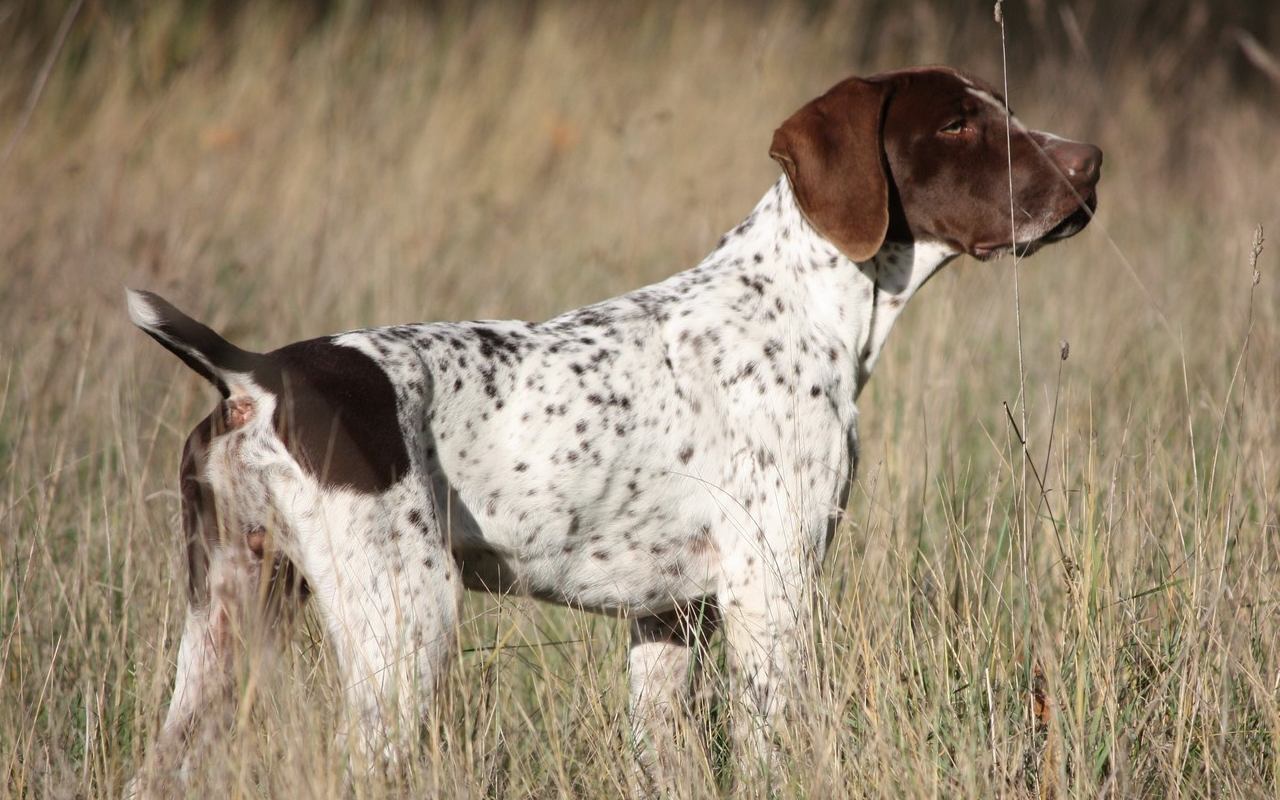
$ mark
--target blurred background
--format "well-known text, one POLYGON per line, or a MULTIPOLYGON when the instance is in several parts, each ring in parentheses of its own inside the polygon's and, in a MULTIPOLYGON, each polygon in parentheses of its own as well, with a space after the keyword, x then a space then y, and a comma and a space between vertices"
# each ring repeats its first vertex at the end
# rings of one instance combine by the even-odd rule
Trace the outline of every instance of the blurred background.
MULTIPOLYGON (((256 285, 290 273, 300 280, 288 297, 270 297, 290 337, 344 324, 454 316, 542 316, 694 264, 720 232, 743 216, 776 174, 766 152, 772 128, 792 110, 842 77, 918 63, 948 63, 1002 85, 1000 30, 985 2, 629 3, 549 2, 47 2, 33 0, 0 5, 0 141, 5 192, 0 244, 8 273, 2 295, 35 315, 84 309, 89 294, 113 306, 121 282, 143 283, 187 301, 214 303, 213 287, 254 303, 256 285), (464 307, 449 305, 458 282, 468 285, 464 307)), ((1271 45, 1280 34, 1280 15, 1269 2, 1055 2, 1006 2, 1009 95, 1014 108, 1035 126, 1097 141, 1108 151, 1109 220, 1123 180, 1148 206, 1124 217, 1140 227, 1122 244, 1132 262, 1148 234, 1179 235, 1181 214, 1236 207, 1274 146, 1280 67, 1271 45), (1188 200, 1184 208, 1155 213, 1155 198, 1188 200)), ((1239 219, 1236 247, 1273 206, 1239 219)))
MULTIPOLYGON (((152 288, 252 350, 346 328, 432 319, 547 317, 693 267, 779 176, 766 151, 775 126, 842 77, 922 63, 950 63, 1002 87, 1027 125, 1099 144, 1106 153, 1097 219, 1084 233, 1019 265, 1020 303, 1014 303, 1012 262, 953 264, 911 303, 861 400, 863 460, 848 519, 829 558, 823 594, 826 714, 793 743, 800 756, 774 796, 1274 796, 1277 790, 1280 435, 1280 273, 1280 6, 1272 0, 1008 0, 1003 34, 990 2, 843 0, 799 2, 166 2, 9 0, 0 10, 0 788, 25 796, 117 796, 165 709, 184 600, 174 477, 182 439, 213 402, 206 386, 127 324, 121 287, 152 288), (1028 458, 1009 421, 1027 413, 1028 458)), ((622 625, 514 599, 474 598, 450 695, 460 699, 429 770, 371 795, 616 796, 626 784, 622 625)), ((341 759, 325 758, 338 695, 314 624, 295 641, 293 676, 266 705, 256 739, 201 780, 243 796, 342 795, 341 759)), ((688 781, 695 796, 725 786, 723 755, 688 781)))

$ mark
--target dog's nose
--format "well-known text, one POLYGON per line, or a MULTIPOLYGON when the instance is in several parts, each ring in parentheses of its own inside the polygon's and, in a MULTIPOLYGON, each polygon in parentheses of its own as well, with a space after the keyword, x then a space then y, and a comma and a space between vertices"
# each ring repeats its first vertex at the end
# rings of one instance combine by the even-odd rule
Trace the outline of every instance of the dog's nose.
POLYGON ((1054 150, 1054 157, 1069 178, 1083 182, 1090 183, 1097 181, 1103 159, 1103 153, 1099 148, 1091 144, 1074 142, 1063 142, 1054 150))

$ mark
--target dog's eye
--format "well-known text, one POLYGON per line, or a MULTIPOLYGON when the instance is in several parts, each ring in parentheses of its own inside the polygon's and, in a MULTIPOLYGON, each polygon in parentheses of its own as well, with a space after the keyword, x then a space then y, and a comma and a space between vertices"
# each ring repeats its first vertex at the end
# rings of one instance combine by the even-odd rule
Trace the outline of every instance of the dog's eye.
POLYGON ((962 118, 957 118, 941 128, 938 133, 952 135, 961 133, 966 129, 965 122, 962 118))

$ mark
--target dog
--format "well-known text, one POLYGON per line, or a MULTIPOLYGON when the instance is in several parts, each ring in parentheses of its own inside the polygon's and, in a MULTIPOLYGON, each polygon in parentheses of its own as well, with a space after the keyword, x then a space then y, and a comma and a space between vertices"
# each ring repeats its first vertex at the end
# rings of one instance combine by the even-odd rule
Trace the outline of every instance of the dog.
POLYGON ((725 633, 730 692, 746 710, 734 730, 745 751, 767 758, 803 662, 803 641, 818 570, 845 503, 858 461, 856 402, 904 305, 937 270, 963 253, 984 261, 1009 252, 1023 256, 1084 230, 1096 209, 1102 154, 1097 147, 1024 128, 992 87, 953 69, 929 66, 845 80, 798 110, 775 131, 769 152, 784 174, 699 265, 651 286, 541 322, 489 321, 375 327, 299 342, 265 354, 242 350, 152 293, 126 291, 132 321, 216 387, 223 398, 186 440, 180 475, 189 600, 173 695, 158 745, 190 764, 192 733, 216 700, 230 696, 232 659, 246 648, 272 648, 272 634, 308 598, 318 605, 342 670, 358 749, 375 758, 403 758, 453 652, 463 589, 520 594, 629 620, 630 711, 641 763, 650 763, 687 699, 689 669, 699 645, 717 627, 725 633))

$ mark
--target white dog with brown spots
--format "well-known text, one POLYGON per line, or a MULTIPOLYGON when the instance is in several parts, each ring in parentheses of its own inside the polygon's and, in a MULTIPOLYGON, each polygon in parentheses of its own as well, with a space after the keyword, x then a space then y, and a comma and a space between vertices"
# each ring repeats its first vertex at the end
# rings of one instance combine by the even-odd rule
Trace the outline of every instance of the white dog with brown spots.
POLYGON ((190 600, 172 701, 158 748, 175 765, 191 765, 191 736, 214 702, 230 696, 232 656, 242 647, 270 649, 284 618, 309 597, 320 607, 345 677, 360 748, 376 758, 403 758, 454 650, 462 590, 521 593, 631 621, 631 714, 642 763, 651 767, 685 698, 694 652, 716 626, 726 634, 730 686, 748 713, 734 727, 747 752, 767 759, 799 670, 812 590, 857 465, 856 401, 906 300, 945 263, 963 253, 985 259, 1014 249, 1024 254, 1080 231, 1092 216, 1101 161, 1098 148, 1027 130, 1010 119, 994 91, 948 68, 922 68, 845 81, 800 109, 776 131, 771 152, 786 174, 699 265, 655 285, 542 322, 440 323, 374 328, 300 342, 263 355, 240 350, 152 293, 129 292, 132 321, 218 387, 223 399, 187 440, 181 475, 190 600))

